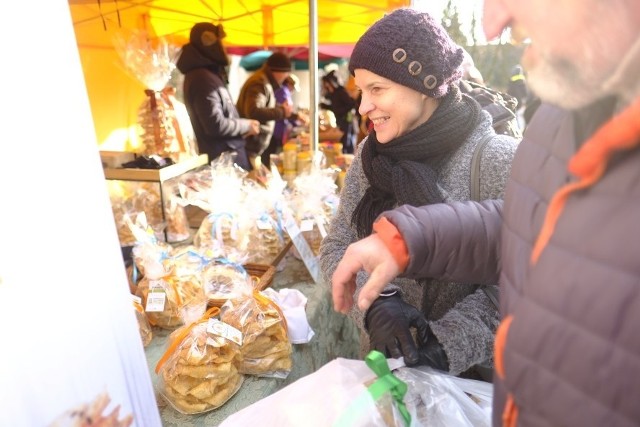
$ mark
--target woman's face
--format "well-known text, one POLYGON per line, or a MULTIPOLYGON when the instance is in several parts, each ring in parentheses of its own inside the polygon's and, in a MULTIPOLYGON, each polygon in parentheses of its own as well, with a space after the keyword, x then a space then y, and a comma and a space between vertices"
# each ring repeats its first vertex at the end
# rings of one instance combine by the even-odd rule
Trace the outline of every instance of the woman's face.
POLYGON ((386 143, 411 131, 427 121, 437 107, 438 101, 414 90, 387 79, 365 69, 354 69, 355 83, 362 93, 362 99, 359 109, 360 115, 366 115, 373 123, 377 138, 380 143, 386 143))

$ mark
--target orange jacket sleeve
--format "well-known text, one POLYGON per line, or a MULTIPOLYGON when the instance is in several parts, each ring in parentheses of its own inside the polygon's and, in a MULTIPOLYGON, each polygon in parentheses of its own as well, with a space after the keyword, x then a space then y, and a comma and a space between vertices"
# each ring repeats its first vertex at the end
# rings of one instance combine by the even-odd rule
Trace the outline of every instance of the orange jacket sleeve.
POLYGON ((381 239, 387 248, 391 251, 392 255, 400 267, 403 272, 409 263, 409 256, 407 247, 403 238, 396 227, 386 218, 382 217, 373 224, 373 229, 381 239))

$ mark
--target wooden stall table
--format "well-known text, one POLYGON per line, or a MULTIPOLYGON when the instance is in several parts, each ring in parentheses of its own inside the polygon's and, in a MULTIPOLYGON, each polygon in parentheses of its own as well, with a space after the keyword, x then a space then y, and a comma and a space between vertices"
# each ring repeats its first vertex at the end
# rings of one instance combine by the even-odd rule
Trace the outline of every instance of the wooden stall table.
MULTIPOLYGON (((306 309, 308 321, 315 334, 308 344, 293 344, 292 370, 286 379, 264 378, 247 375, 239 391, 220 408, 197 415, 186 415, 177 411, 156 392, 156 396, 162 421, 164 427, 210 427, 219 425, 228 416, 263 398, 268 396, 300 378, 312 373, 336 357, 358 358, 359 350, 357 329, 353 321, 347 317, 334 311, 329 286, 314 283, 303 263, 290 253, 284 258, 285 268, 275 274, 271 288, 278 290, 284 288, 297 289, 308 298, 306 309)), ((168 336, 171 331, 153 328, 154 338, 145 350, 152 380, 155 388, 157 377, 154 371, 157 362, 165 351, 168 336)))

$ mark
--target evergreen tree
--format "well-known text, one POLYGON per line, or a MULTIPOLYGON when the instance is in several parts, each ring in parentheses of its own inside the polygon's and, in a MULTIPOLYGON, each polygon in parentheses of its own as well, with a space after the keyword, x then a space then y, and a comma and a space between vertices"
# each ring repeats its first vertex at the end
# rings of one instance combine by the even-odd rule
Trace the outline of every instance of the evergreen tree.
POLYGON ((448 0, 447 4, 443 12, 442 24, 452 39, 461 46, 465 46, 469 45, 469 41, 461 28, 458 9, 452 0, 448 0))

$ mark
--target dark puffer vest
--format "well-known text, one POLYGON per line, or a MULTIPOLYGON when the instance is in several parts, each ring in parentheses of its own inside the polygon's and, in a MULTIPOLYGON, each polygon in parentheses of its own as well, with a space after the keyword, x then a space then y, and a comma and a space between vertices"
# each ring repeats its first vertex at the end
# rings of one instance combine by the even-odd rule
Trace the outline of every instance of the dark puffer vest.
MULTIPOLYGON (((543 226, 550 202, 560 187, 577 180, 566 168, 581 144, 575 134, 591 135, 602 122, 597 108, 577 115, 549 106, 540 106, 515 155, 504 201, 464 202, 415 208, 405 207, 382 214, 395 225, 406 242, 411 259, 403 277, 445 277, 458 282, 474 276, 480 281, 491 282, 500 273, 500 303, 503 320, 496 337, 493 425, 548 427, 571 426, 640 426, 640 332, 640 134, 640 99, 613 132, 598 132, 599 139, 608 143, 625 134, 633 147, 614 151, 603 175, 590 185, 569 194, 546 244, 537 259, 532 259, 533 248, 543 226)), ((594 166, 602 165, 597 154, 592 156, 594 166)))

